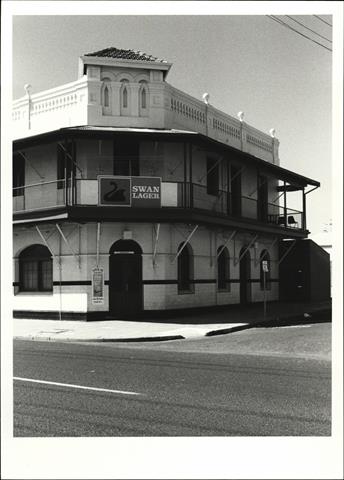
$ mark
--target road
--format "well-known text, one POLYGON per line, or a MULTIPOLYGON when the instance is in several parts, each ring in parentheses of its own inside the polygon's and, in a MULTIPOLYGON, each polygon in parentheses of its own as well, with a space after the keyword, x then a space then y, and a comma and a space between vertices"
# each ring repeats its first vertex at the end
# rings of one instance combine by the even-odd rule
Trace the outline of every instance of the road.
MULTIPOLYGON (((112 344, 81 344, 46 342, 14 341, 14 436, 21 436, 326 436, 331 434, 331 365, 327 359, 306 353, 292 356, 262 353, 244 354, 230 353, 223 346, 236 344, 232 334, 201 340, 136 345, 112 344), (208 351, 203 351, 202 343, 208 346, 208 351)), ((288 334, 286 329, 280 329, 279 337, 288 334)), ((265 335, 262 331, 256 334, 260 339, 265 335)))

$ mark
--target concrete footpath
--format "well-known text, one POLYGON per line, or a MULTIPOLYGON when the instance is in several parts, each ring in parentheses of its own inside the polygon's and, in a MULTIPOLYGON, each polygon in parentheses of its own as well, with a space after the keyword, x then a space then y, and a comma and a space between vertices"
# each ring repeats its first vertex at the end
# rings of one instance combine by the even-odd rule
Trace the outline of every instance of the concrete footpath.
POLYGON ((299 324, 331 321, 331 302, 311 303, 288 303, 274 302, 267 305, 267 314, 264 319, 263 304, 252 304, 245 307, 237 305, 230 306, 226 310, 215 312, 206 312, 190 315, 181 314, 172 318, 160 318, 137 320, 115 320, 84 322, 80 321, 23 319, 14 319, 13 336, 18 339, 58 341, 87 341, 110 342, 156 341, 195 338, 224 334, 252 327, 275 327, 290 324, 299 324))

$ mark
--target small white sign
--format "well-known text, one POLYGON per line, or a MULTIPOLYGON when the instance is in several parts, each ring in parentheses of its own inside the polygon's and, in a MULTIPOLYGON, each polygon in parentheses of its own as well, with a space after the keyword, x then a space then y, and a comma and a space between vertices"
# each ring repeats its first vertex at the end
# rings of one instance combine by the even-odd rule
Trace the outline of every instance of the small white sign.
POLYGON ((104 302, 104 269, 100 267, 94 267, 92 270, 92 304, 103 304, 104 302))
POLYGON ((268 262, 267 260, 263 260, 262 263, 262 268, 263 272, 267 272, 269 271, 268 266, 268 262))

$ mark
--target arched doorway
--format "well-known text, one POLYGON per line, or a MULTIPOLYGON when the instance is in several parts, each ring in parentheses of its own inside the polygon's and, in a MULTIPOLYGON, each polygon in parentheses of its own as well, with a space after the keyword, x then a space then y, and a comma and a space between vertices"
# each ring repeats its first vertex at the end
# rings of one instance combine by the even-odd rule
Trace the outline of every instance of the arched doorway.
POLYGON ((246 247, 241 249, 239 258, 241 258, 240 263, 240 304, 244 305, 250 302, 251 298, 251 285, 250 281, 251 273, 251 259, 250 254, 248 250, 244 253, 246 247))
POLYGON ((132 240, 119 240, 112 245, 109 252, 109 308, 110 314, 116 318, 129 318, 137 316, 141 313, 143 306, 142 264, 142 250, 138 243, 132 240))

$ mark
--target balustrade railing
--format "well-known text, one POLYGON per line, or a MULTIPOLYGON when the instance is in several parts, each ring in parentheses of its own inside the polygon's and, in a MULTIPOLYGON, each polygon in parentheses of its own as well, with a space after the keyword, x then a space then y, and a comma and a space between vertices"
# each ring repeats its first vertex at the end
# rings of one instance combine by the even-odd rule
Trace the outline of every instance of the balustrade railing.
POLYGON ((204 134, 221 142, 261 158, 271 163, 279 164, 278 151, 279 143, 278 139, 253 127, 245 122, 238 119, 219 110, 210 104, 206 104, 200 100, 193 97, 175 88, 170 85, 166 85, 166 93, 169 98, 169 113, 167 124, 172 128, 181 127, 204 134))
MULTIPOLYGON (((247 196, 235 197, 228 191, 221 189, 214 195, 208 193, 205 185, 186 182, 161 182, 161 207, 192 208, 212 212, 226 216, 245 219, 256 220, 265 223, 287 228, 305 229, 303 212, 276 204, 268 203, 262 206, 256 199, 247 196)), ((89 179, 79 179, 73 180, 73 187, 69 181, 66 189, 66 181, 63 179, 22 186, 13 188, 13 209, 14 213, 58 207, 69 204, 80 205, 98 205, 99 199, 98 182, 97 178, 89 179)))
POLYGON ((13 210, 15 213, 52 208, 66 205, 68 189, 66 189, 66 183, 64 179, 56 180, 21 186, 13 188, 13 210))
POLYGON ((12 109, 13 132, 14 138, 19 138, 23 136, 27 136, 58 128, 68 127, 87 123, 87 100, 88 92, 87 81, 83 78, 76 81, 64 85, 23 97, 14 101, 12 109))

